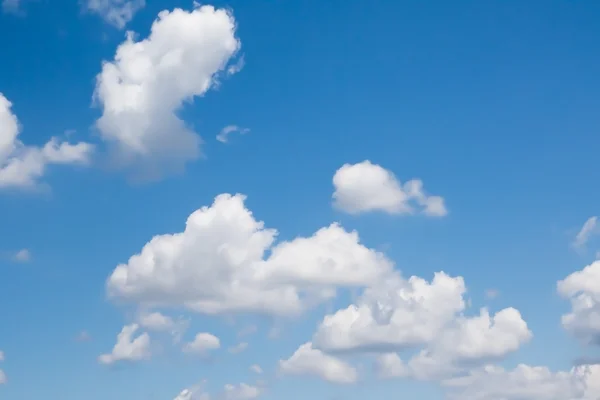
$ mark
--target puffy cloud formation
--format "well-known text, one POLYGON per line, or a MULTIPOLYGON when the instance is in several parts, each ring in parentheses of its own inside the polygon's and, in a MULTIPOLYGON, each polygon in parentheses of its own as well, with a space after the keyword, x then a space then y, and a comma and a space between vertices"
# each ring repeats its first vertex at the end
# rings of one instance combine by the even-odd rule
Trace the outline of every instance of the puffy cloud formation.
POLYGON ((562 324, 564 328, 585 343, 600 345, 600 259, 587 266, 583 270, 575 272, 557 283, 557 289, 559 294, 571 301, 571 312, 562 316, 562 324))
POLYGON ((422 180, 411 180, 402 185, 397 179, 393 173, 367 160, 356 164, 346 164, 337 170, 333 178, 334 191, 333 198, 335 207, 350 214, 356 214, 373 211, 381 211, 391 214, 407 214, 422 213, 429 216, 439 217, 447 215, 444 199, 439 196, 429 196, 424 193, 422 180))
POLYGON ((217 81, 218 74, 226 68, 231 58, 240 48, 240 43, 235 36, 236 25, 233 16, 225 9, 197 5, 190 12, 179 9, 161 12, 152 26, 150 36, 137 42, 132 33, 128 33, 125 41, 118 47, 113 61, 104 63, 98 76, 94 97, 102 108, 102 115, 96 123, 102 139, 109 143, 114 151, 115 161, 122 166, 135 167, 139 175, 146 179, 157 179, 166 173, 181 171, 186 162, 196 159, 200 153, 200 137, 178 117, 177 112, 185 103, 205 94, 217 81))
POLYGON ((137 361, 149 359, 151 355, 150 350, 150 337, 146 332, 134 338, 133 336, 139 327, 137 324, 132 324, 124 327, 117 337, 117 342, 113 348, 111 353, 101 355, 98 359, 99 362, 103 364, 108 365, 121 361, 137 361))
POLYGON ((533 367, 521 364, 513 370, 509 371, 497 366, 488 366, 472 371, 467 375, 442 382, 443 386, 447 389, 449 398, 459 400, 465 399, 474 400, 597 400, 600 396, 600 365, 587 365, 577 367, 568 372, 553 372, 545 367, 533 367))
POLYGON ((216 197, 212 206, 200 209, 189 215, 184 232, 156 236, 125 264, 118 265, 108 280, 107 287, 110 296, 143 304, 157 306, 183 306, 199 312, 211 314, 227 312, 252 312, 287 316, 298 314, 309 307, 334 296, 336 287, 362 287, 379 281, 391 272, 393 265, 385 256, 362 245, 356 232, 347 232, 336 223, 321 229, 309 237, 301 237, 274 245, 277 230, 265 228, 263 222, 256 220, 244 204, 245 196, 224 194, 216 197), (267 250, 271 255, 265 257, 267 250))
POLYGON ((86 0, 83 4, 87 11, 97 14, 108 23, 119 29, 123 29, 129 21, 131 21, 136 13, 141 9, 145 7, 145 0, 86 0))
POLYGON ((358 378, 358 374, 355 368, 349 364, 333 356, 327 354, 313 347, 312 343, 308 342, 299 347, 293 355, 288 360, 280 360, 279 364, 279 368, 282 373, 290 375, 304 375, 315 376, 334 383, 344 384, 348 384, 356 382, 358 378))
POLYGON ((591 236, 598 232, 597 225, 597 220, 598 220, 597 216, 593 216, 588 218, 576 236, 572 244, 572 246, 578 249, 584 248, 589 240, 591 236))
POLYGON ((229 136, 233 133, 238 132, 241 134, 245 134, 249 132, 249 129, 245 128, 241 128, 236 125, 228 125, 222 129, 216 137, 217 140, 223 143, 227 143, 229 139, 229 136))
POLYGON ((56 138, 51 138, 43 147, 26 146, 18 139, 20 128, 17 118, 12 111, 12 103, 0 92, 0 189, 7 188, 31 188, 36 186, 49 165, 88 165, 94 147, 90 144, 82 142, 74 144, 60 141, 56 138))
POLYGON ((532 335, 520 313, 515 308, 506 308, 491 316, 485 308, 480 311, 480 315, 470 317, 463 315, 466 305, 463 297, 466 290, 463 279, 440 272, 429 282, 414 276, 405 281, 399 275, 379 285, 367 288, 357 303, 324 318, 313 338, 314 345, 321 350, 331 352, 359 352, 379 354, 376 365, 380 377, 408 377, 424 380, 438 380, 451 377, 492 360, 499 360, 529 341, 532 335), (421 348, 406 365, 396 352, 421 348))
POLYGON ((193 341, 186 344, 183 349, 185 353, 190 353, 198 355, 206 355, 208 351, 213 350, 219 349, 221 345, 219 338, 209 333, 198 333, 195 337, 193 341))

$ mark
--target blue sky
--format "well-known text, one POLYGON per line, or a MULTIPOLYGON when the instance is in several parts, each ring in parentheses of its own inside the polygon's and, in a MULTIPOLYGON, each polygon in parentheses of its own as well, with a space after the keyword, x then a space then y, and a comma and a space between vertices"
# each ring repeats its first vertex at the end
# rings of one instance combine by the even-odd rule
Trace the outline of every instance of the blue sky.
POLYGON ((0 133, 0 361, 0 398, 172 400, 187 387, 197 399, 289 399, 390 398, 512 400, 596 399, 600 334, 600 263, 594 263, 600 242, 596 225, 600 192, 596 187, 600 92, 600 55, 596 50, 600 4, 589 1, 386 2, 346 1, 216 1, 205 7, 186 1, 6 1, 0 17, 0 133), (144 342, 128 343, 103 363, 98 357, 111 352, 123 327, 136 325, 144 342), (548 367, 552 374, 516 385, 517 365, 548 367), (148 257, 130 260, 155 236, 183 232, 189 216, 196 211, 180 244, 164 236, 146 248, 148 257), (504 318, 470 334, 481 306, 504 318), (219 338, 219 348, 201 348, 186 347, 201 332, 219 338), (351 304, 373 317, 361 327, 344 319, 351 304), (413 286, 412 275, 430 282, 439 270, 450 275, 445 285, 413 286), (419 350, 431 356, 436 373, 417 362, 419 350), (377 305, 392 311, 392 323, 374 317, 377 305), (159 312, 173 321, 151 324, 144 317, 159 312), (412 293, 412 300, 394 300, 390 293, 412 293), (403 368, 381 367, 393 355, 403 368), (565 377, 577 376, 584 386, 572 388, 565 377), (228 348, 247 342, 246 350, 233 355, 228 348), (323 327, 328 314, 338 330, 323 327), (225 143, 216 137, 229 126, 225 143), (309 352, 293 354, 310 341, 309 352), (588 366, 571 367, 584 357, 588 366), (126 4, 132 12, 114 14, 126 4), (265 229, 277 229, 275 242, 265 229), (125 31, 135 32, 127 45, 125 31), (256 363, 263 374, 249 370, 256 363), (227 390, 225 385, 250 385, 227 390))

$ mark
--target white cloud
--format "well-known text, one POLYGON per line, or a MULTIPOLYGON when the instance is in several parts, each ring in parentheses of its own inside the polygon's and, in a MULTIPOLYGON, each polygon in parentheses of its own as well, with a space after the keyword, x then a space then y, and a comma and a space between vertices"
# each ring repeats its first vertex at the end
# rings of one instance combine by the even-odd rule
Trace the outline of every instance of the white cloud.
POLYGON ((7 383, 7 379, 6 375, 2 369, 0 369, 0 385, 6 384, 7 383))
POLYGON ((575 272, 557 283, 557 289, 559 294, 565 298, 569 299, 571 303, 571 312, 562 316, 562 324, 565 329, 585 343, 600 345, 600 259, 587 266, 583 270, 575 272))
POLYGON ((235 132, 239 132, 241 134, 245 134, 249 132, 249 129, 245 128, 241 128, 235 125, 228 125, 222 129, 216 137, 217 140, 223 143, 227 143, 231 134, 235 132))
POLYGON ((441 217, 447 214, 444 199, 439 196, 429 196, 424 193, 422 181, 418 180, 411 180, 402 185, 397 179, 393 173, 367 160, 356 164, 346 164, 337 170, 333 178, 333 183, 335 190, 333 197, 335 207, 350 214, 356 214, 374 211, 381 211, 393 214, 407 214, 422 213, 429 216, 441 217))
POLYGON ((113 348, 111 353, 101 355, 98 359, 100 363, 108 365, 121 361, 139 361, 149 359, 151 355, 150 350, 150 338, 148 334, 144 333, 134 338, 133 336, 139 327, 137 324, 132 324, 124 327, 117 337, 117 342, 113 348))
POLYGON ((32 188, 36 186, 44 175, 49 165, 88 165, 93 148, 91 144, 82 142, 74 144, 60 141, 56 138, 52 138, 42 147, 24 145, 18 138, 21 129, 16 116, 12 113, 12 103, 0 92, 0 189, 13 188, 32 188))
POLYGON ((13 255, 13 260, 17 262, 24 263, 29 262, 31 259, 31 254, 29 250, 27 249, 22 249, 18 251, 13 255))
POLYGON ((6 361, 5 360, 5 356, 3 351, 0 351, 0 362, 6 361))
POLYGON ((358 374, 355 368, 349 364, 333 356, 324 353, 320 350, 314 348, 312 343, 308 342, 299 347, 293 355, 288 359, 279 361, 279 368, 282 373, 289 375, 306 375, 318 377, 327 381, 340 384, 348 384, 356 382, 358 378, 358 374))
POLYGON ((311 236, 273 245, 277 231, 264 228, 264 223, 256 220, 244 204, 245 196, 224 194, 216 197, 212 206, 199 209, 189 216, 184 232, 156 236, 125 264, 118 265, 108 280, 107 289, 111 297, 154 305, 183 306, 199 312, 211 314, 227 312, 253 312, 288 316, 297 314, 309 307, 334 296, 336 287, 361 287, 378 281, 391 272, 393 264, 381 254, 361 245, 357 232, 348 232, 336 224, 321 229, 311 236), (269 258, 263 257, 270 250, 269 258))
POLYGON ((361 352, 379 355, 376 365, 379 375, 383 377, 408 377, 424 380, 437 380, 446 378, 493 360, 499 360, 517 350, 533 336, 520 314, 515 308, 506 308, 491 316, 485 307, 478 316, 467 316, 463 314, 466 307, 464 296, 466 289, 462 277, 452 277, 438 272, 430 283, 416 276, 404 281, 400 276, 367 289, 356 303, 324 318, 313 338, 314 346, 324 351, 335 352, 361 352), (394 351, 421 350, 405 364, 394 351))
POLYGON ((91 340, 91 336, 86 330, 82 331, 76 336, 75 340, 79 342, 86 342, 91 340))
POLYGON ((124 167, 131 167, 145 179, 157 179, 165 174, 181 171, 186 163, 199 157, 201 138, 176 115, 184 104, 206 93, 215 83, 219 73, 225 69, 230 59, 240 49, 240 43, 235 36, 236 25, 233 16, 226 9, 216 9, 211 6, 196 6, 190 13, 181 9, 161 12, 152 26, 150 36, 140 41, 135 41, 133 33, 128 33, 127 38, 118 48, 113 61, 105 62, 98 77, 94 96, 104 111, 96 124, 102 139, 111 145, 115 157, 114 162, 124 167))
POLYGON ((221 345, 219 338, 209 333, 198 333, 192 342, 186 343, 183 349, 184 352, 199 355, 206 355, 209 351, 219 349, 221 345))
POLYGON ((250 369, 251 371, 257 374, 262 374, 263 372, 262 368, 257 364, 255 364, 250 367, 250 369))
POLYGON ((85 10, 97 14, 108 23, 119 29, 123 29, 127 23, 131 21, 136 13, 140 10, 145 7, 145 0, 84 0, 83 5, 85 10))
POLYGON ((262 392, 261 388, 243 383, 237 384, 239 385, 226 384, 224 388, 223 396, 222 396, 224 400, 248 400, 258 398, 262 392))
POLYGON ((497 366, 489 366, 473 371, 464 377, 456 378, 442 382, 448 393, 448 399, 491 400, 597 400, 600 395, 600 366, 579 366, 568 372, 553 372, 545 367, 533 367, 521 364, 513 370, 509 371, 497 366))
POLYGON ((20 12, 20 4, 21 0, 3 0, 2 3, 2 10, 4 13, 8 13, 17 14, 20 12))
POLYGON ((572 246, 577 249, 581 249, 585 247, 588 241, 592 235, 598 233, 597 224, 597 216, 593 216, 586 220, 586 221, 576 236, 573 242, 572 241, 572 246))
POLYGON ((234 354, 238 354, 242 352, 247 349, 248 345, 248 343, 246 342, 242 342, 238 344, 234 346, 233 346, 228 349, 229 353, 234 354))

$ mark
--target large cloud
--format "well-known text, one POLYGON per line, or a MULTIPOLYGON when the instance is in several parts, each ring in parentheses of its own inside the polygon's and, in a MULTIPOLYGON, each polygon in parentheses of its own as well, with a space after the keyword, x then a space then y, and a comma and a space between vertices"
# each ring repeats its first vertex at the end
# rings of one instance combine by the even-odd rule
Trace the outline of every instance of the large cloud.
POLYGON ((356 164, 345 164, 337 170, 333 178, 335 191, 333 195, 334 206, 339 209, 352 214, 374 211, 381 211, 393 214, 412 214, 418 212, 430 216, 440 217, 447 214, 444 199, 439 196, 429 196, 424 193, 422 180, 411 180, 402 185, 397 179, 393 173, 367 160, 356 164))
POLYGON ((463 377, 447 380, 442 383, 448 392, 450 399, 489 400, 597 400, 600 396, 600 366, 596 365, 579 366, 567 372, 553 372, 545 367, 533 367, 521 364, 514 369, 509 371, 497 366, 488 366, 473 371, 463 377))
POLYGON ((251 312, 282 315, 298 314, 307 308, 335 295, 337 287, 360 287, 373 284, 389 274, 393 267, 391 262, 381 254, 362 245, 356 232, 348 232, 336 224, 320 229, 313 235, 275 244, 276 230, 265 228, 263 222, 256 220, 244 204, 245 196, 224 194, 216 197, 212 206, 200 209, 189 215, 184 232, 156 236, 125 264, 118 265, 106 283, 110 296, 150 306, 183 306, 199 312, 211 314, 226 312, 251 312))
POLYGON ((560 295, 571 300, 571 313, 562 316, 562 323, 564 328, 585 343, 600 345, 600 260, 585 267, 583 270, 574 272, 563 280, 559 281, 557 285, 557 289, 560 295))
POLYGON ((44 175, 49 165, 88 165, 93 148, 91 144, 81 142, 74 144, 60 141, 56 138, 52 138, 42 147, 24 145, 18 138, 21 130, 17 117, 12 111, 12 103, 0 92, 0 189, 7 188, 32 188, 38 185, 39 181, 44 175))
POLYGON ((95 97, 104 112, 97 122, 101 137, 110 144, 115 152, 115 161, 124 166, 135 166, 136 172, 146 179, 157 178, 166 173, 181 171, 186 163, 199 157, 200 137, 176 115, 183 104, 203 95, 215 85, 218 73, 226 68, 231 58, 240 48, 240 43, 235 36, 235 20, 227 10, 206 6, 198 6, 189 12, 179 9, 161 12, 152 26, 150 36, 140 41, 136 41, 133 33, 128 33, 125 41, 118 47, 113 61, 104 63, 96 84, 95 97))

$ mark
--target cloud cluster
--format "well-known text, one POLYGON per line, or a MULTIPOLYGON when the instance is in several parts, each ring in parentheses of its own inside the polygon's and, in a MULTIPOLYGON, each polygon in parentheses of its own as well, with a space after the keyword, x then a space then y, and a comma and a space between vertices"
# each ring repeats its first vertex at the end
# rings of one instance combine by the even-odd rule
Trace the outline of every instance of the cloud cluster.
POLYGON ((109 278, 107 284, 108 293, 111 297, 147 306, 182 306, 194 311, 209 314, 249 312, 285 316, 296 315, 311 307, 335 296, 337 287, 361 287, 380 280, 392 270, 392 264, 384 255, 361 244, 357 233, 347 231, 335 224, 322 228, 309 237, 301 237, 275 244, 277 230, 265 228, 264 223, 255 219, 244 203, 245 196, 223 194, 218 196, 210 207, 203 207, 189 215, 184 232, 154 236, 138 254, 133 255, 127 263, 118 265, 109 278))
POLYGON ((430 196, 424 193, 422 181, 415 179, 401 184, 392 172, 367 160, 356 164, 346 164, 337 170, 333 178, 333 183, 335 190, 333 197, 334 207, 351 214, 356 214, 375 211, 380 211, 392 214, 409 214, 420 213, 434 217, 441 217, 448 214, 443 197, 437 196, 430 196))
POLYGON ((62 141, 57 138, 52 138, 42 147, 24 145, 18 138, 21 131, 17 117, 12 111, 12 103, 0 92, 0 189, 13 188, 35 188, 46 172, 48 165, 88 165, 94 148, 91 144, 83 142, 72 144, 62 141))
POLYGON ((94 98, 102 109, 102 115, 96 122, 101 138, 109 144, 113 152, 114 162, 124 167, 132 167, 140 179, 156 179, 165 174, 181 171, 186 163, 197 158, 200 154, 201 138, 177 114, 184 104, 204 94, 216 84, 220 72, 226 71, 229 61, 238 51, 241 45, 235 35, 236 25, 233 17, 226 9, 216 9, 211 6, 197 6, 191 11, 176 9, 159 13, 157 20, 153 23, 148 37, 138 42, 130 31, 126 39, 118 48, 112 61, 103 63, 102 70, 97 78, 94 98))

